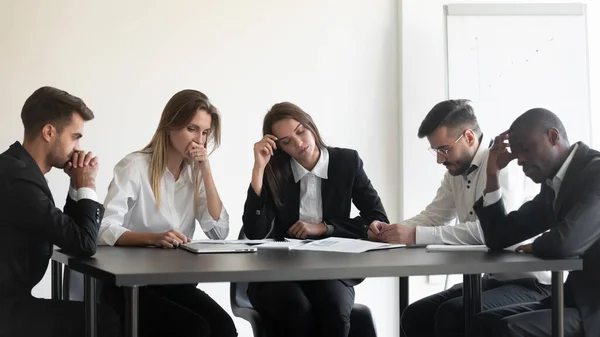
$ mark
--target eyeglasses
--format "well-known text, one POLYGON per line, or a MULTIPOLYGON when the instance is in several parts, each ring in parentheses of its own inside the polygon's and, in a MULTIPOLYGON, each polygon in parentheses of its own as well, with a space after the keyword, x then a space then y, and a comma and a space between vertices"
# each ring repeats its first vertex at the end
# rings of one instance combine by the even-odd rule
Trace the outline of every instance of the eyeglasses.
POLYGON ((447 156, 452 147, 464 136, 464 130, 463 133, 457 138, 453 144, 445 147, 437 148, 431 148, 431 147, 428 149, 433 155, 437 157, 438 155, 447 156))

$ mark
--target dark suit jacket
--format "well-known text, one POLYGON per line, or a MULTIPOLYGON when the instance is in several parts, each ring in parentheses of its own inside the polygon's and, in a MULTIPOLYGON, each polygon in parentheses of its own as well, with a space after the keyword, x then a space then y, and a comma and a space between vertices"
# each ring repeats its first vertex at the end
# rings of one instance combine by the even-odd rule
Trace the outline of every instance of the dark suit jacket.
POLYGON ((53 245, 57 245, 67 253, 74 256, 89 257, 96 252, 96 241, 100 223, 104 210, 102 204, 84 198, 78 202, 68 198, 63 212, 56 208, 47 182, 38 165, 25 149, 17 142, 0 155, 0 237, 2 241, 0 245, 0 316, 9 309, 11 303, 22 298, 31 296, 31 290, 42 278, 46 272, 53 249, 53 245))
POLYGON ((579 147, 574 156, 562 183, 554 206, 554 191, 547 185, 543 183, 540 193, 532 200, 524 204, 516 211, 506 214, 502 201, 483 208, 483 199, 479 200, 474 207, 482 227, 487 245, 492 249, 501 249, 548 231, 533 242, 533 254, 542 258, 562 258, 578 256, 583 257, 583 270, 570 272, 565 285, 565 305, 578 307, 582 317, 585 336, 600 336, 600 268, 598 264, 600 256, 600 153, 579 142, 579 147))
MULTIPOLYGON (((368 227, 372 221, 377 220, 389 222, 386 213, 379 197, 363 169, 363 164, 358 154, 355 150, 339 148, 328 148, 329 154, 328 178, 321 181, 323 220, 329 225, 333 226, 332 236, 366 239, 368 227), (350 218, 351 208, 351 202, 359 209, 360 215, 354 218, 350 218)), ((283 206, 277 206, 270 193, 266 179, 263 182, 263 188, 259 197, 250 185, 243 215, 243 226, 246 236, 251 239, 274 238, 281 241, 286 235, 286 231, 299 220, 300 196, 300 182, 295 183, 292 174, 282 188, 285 192, 283 206)), ((347 285, 356 285, 362 280, 343 280, 347 285)))

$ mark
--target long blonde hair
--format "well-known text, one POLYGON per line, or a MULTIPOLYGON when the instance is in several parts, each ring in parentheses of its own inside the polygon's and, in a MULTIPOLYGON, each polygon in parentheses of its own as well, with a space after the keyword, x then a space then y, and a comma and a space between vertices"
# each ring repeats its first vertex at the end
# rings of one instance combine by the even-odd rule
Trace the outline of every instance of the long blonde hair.
MULTIPOLYGON (((151 158, 150 163, 150 180, 151 188, 155 198, 158 210, 160 207, 161 201, 160 190, 162 178, 166 169, 167 163, 169 144, 169 130, 173 129, 180 129, 186 127, 195 115, 197 111, 202 110, 206 111, 211 117, 211 129, 207 137, 205 148, 210 143, 212 149, 211 153, 220 145, 221 139, 221 126, 219 113, 217 108, 211 104, 207 96, 201 92, 196 90, 186 89, 175 94, 167 103, 162 113, 160 121, 155 133, 150 142, 142 151, 150 154, 151 158)), ((201 178, 199 175, 194 175, 193 182, 195 191, 194 196, 194 210, 196 216, 197 214, 199 199, 199 190, 201 178)))

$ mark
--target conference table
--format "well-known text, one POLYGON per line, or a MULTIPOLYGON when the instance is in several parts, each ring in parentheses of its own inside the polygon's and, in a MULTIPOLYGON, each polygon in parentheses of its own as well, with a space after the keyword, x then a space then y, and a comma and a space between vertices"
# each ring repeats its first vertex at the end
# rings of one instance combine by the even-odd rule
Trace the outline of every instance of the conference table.
POLYGON ((463 274, 464 284, 465 323, 468 328, 477 313, 481 311, 481 273, 552 271, 552 323, 554 337, 562 337, 564 332, 563 321, 563 271, 582 270, 582 259, 564 259, 552 260, 540 259, 528 254, 505 251, 493 252, 477 251, 427 252, 425 248, 402 248, 350 254, 343 253, 288 250, 261 250, 251 253, 194 254, 180 249, 172 249, 100 246, 92 258, 75 258, 55 249, 52 258, 52 298, 62 298, 62 266, 67 265, 70 269, 84 274, 84 290, 86 337, 97 337, 96 304, 96 281, 124 287, 126 301, 124 329, 127 337, 138 337, 138 305, 139 287, 147 285, 174 284, 192 284, 206 282, 239 282, 344 279, 376 277, 399 277, 399 298, 400 314, 408 304, 408 276, 446 274, 463 274))

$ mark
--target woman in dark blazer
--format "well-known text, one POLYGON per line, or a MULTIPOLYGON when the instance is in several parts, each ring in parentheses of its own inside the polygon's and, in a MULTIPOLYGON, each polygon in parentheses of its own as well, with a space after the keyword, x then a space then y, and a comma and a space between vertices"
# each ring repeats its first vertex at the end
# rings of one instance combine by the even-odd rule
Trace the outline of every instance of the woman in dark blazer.
MULTIPOLYGON (((363 169, 363 164, 356 150, 328 147, 323 142, 318 130, 311 117, 296 105, 286 102, 274 105, 264 118, 263 127, 264 138, 253 146, 255 162, 243 216, 244 232, 249 239, 275 238, 280 241, 286 237, 301 239, 310 238, 316 239, 332 236, 363 239, 367 237, 368 225, 375 220, 387 222, 387 216, 380 199, 363 169), (361 215, 350 218, 351 202, 359 209, 361 215)), ((316 281, 273 282, 251 283, 248 288, 248 295, 251 303, 266 319, 276 336, 298 337, 302 336, 347 337, 350 329, 350 314, 354 304, 354 286, 362 280, 320 280, 316 281)))

